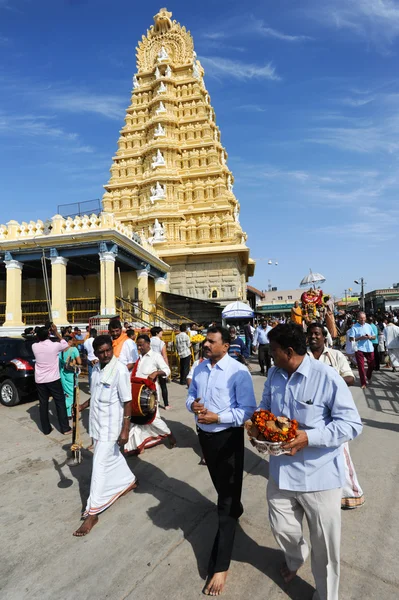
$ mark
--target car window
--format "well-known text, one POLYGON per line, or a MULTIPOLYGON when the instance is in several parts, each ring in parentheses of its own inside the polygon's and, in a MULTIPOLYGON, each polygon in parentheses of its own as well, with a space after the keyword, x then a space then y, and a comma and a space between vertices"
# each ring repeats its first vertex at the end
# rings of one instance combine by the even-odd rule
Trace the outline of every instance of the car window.
POLYGON ((9 355, 11 350, 11 344, 7 342, 3 342, 5 343, 0 343, 0 357, 3 358, 9 355))
POLYGON ((30 340, 29 341, 21 340, 12 340, 2 341, 0 338, 0 358, 4 358, 6 357, 9 359, 16 357, 25 358, 33 358, 32 345, 35 342, 30 340))
POLYGON ((32 344, 35 342, 31 340, 18 340, 17 343, 15 350, 17 355, 22 358, 31 358, 33 357, 32 344))

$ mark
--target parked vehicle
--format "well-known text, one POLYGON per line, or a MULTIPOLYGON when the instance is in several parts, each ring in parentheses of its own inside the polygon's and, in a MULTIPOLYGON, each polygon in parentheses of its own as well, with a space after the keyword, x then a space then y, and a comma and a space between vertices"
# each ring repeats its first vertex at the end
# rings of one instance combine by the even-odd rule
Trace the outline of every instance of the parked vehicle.
POLYGON ((22 396, 35 392, 34 369, 35 359, 32 350, 32 345, 35 341, 16 338, 0 337, 0 402, 6 406, 14 406, 20 403, 22 396))

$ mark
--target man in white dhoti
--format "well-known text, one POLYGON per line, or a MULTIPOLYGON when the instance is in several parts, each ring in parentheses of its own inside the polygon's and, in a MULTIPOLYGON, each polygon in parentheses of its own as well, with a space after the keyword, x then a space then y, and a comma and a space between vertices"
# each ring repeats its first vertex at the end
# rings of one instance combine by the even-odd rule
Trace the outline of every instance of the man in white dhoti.
POLYGON ((393 371, 399 368, 399 327, 394 324, 393 317, 388 317, 388 323, 384 330, 384 334, 385 342, 388 354, 393 371))
POLYGON ((131 394, 130 375, 128 369, 113 354, 112 340, 110 336, 102 335, 95 338, 93 345, 93 351, 99 362, 93 366, 91 385, 91 398, 80 406, 81 410, 90 405, 89 432, 94 441, 94 451, 90 493, 85 511, 83 515, 84 523, 72 534, 79 537, 87 535, 98 520, 98 514, 110 507, 120 496, 137 487, 137 481, 135 476, 129 468, 120 450, 128 440, 131 414, 131 394))
MULTIPOLYGON (((150 424, 144 425, 132 424, 129 434, 129 439, 125 446, 125 453, 138 454, 142 453, 145 449, 160 444, 164 438, 169 438, 172 449, 176 444, 176 439, 164 420, 160 416, 158 404, 157 406, 155 419, 150 424)), ((139 360, 135 376, 156 382, 157 394, 158 400, 161 396, 161 392, 157 377, 169 377, 170 373, 170 369, 161 354, 151 349, 151 344, 149 336, 145 334, 138 335, 136 342, 139 354, 139 360)))
MULTIPOLYGON (((335 369, 344 380, 348 386, 354 385, 355 378, 347 359, 341 351, 325 347, 326 338, 328 331, 321 323, 313 323, 309 325, 307 333, 311 357, 335 369)), ((349 443, 345 442, 341 447, 344 455, 345 477, 345 482, 342 487, 341 509, 355 509, 362 506, 365 501, 363 491, 359 483, 354 465, 349 450, 349 443)))

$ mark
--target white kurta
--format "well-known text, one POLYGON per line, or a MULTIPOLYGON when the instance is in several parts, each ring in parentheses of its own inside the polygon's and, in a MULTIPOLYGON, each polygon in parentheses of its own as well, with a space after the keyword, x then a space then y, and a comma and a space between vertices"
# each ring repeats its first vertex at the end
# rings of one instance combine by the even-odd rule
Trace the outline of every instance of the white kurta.
POLYGON ((384 334, 386 346, 390 361, 393 368, 399 368, 399 327, 393 324, 389 323, 384 330, 384 334))
MULTIPOLYGON (((341 503, 344 508, 355 508, 364 504, 363 491, 358 480, 355 468, 349 450, 349 443, 345 442, 342 446, 342 450, 344 458, 345 472, 345 483, 342 488, 342 498, 341 503)), ((339 373, 341 377, 355 376, 344 354, 338 350, 326 348, 323 352, 319 359, 323 363, 332 367, 339 373)))
POLYGON ((94 440, 94 452, 90 492, 84 516, 99 514, 110 506, 135 482, 136 478, 129 468, 119 448, 117 441, 121 431, 123 419, 124 403, 131 401, 130 375, 126 367, 115 358, 102 370, 98 362, 93 369, 91 383, 90 417, 89 422, 90 435, 94 440))
MULTIPOLYGON (((156 445, 160 443, 162 439, 170 435, 171 431, 165 422, 160 416, 159 407, 157 406, 155 419, 150 425, 142 425, 132 424, 129 435, 128 443, 125 446, 125 452, 141 451, 145 449, 156 445)), ((170 374, 170 369, 160 353, 150 350, 146 355, 140 356, 139 363, 136 374, 137 377, 147 378, 150 374, 156 371, 164 371, 168 377, 170 374)), ((156 384, 158 399, 160 396, 160 388, 158 382, 156 384)))

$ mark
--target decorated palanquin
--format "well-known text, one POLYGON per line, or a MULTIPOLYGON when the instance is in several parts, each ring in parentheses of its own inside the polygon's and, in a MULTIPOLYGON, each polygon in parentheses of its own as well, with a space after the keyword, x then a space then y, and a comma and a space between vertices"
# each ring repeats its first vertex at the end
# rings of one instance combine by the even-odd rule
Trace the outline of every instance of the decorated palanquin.
POLYGON ((323 304, 323 291, 320 289, 315 289, 311 288, 304 292, 301 296, 302 310, 305 321, 310 322, 314 320, 317 316, 317 312, 322 308, 323 304))

